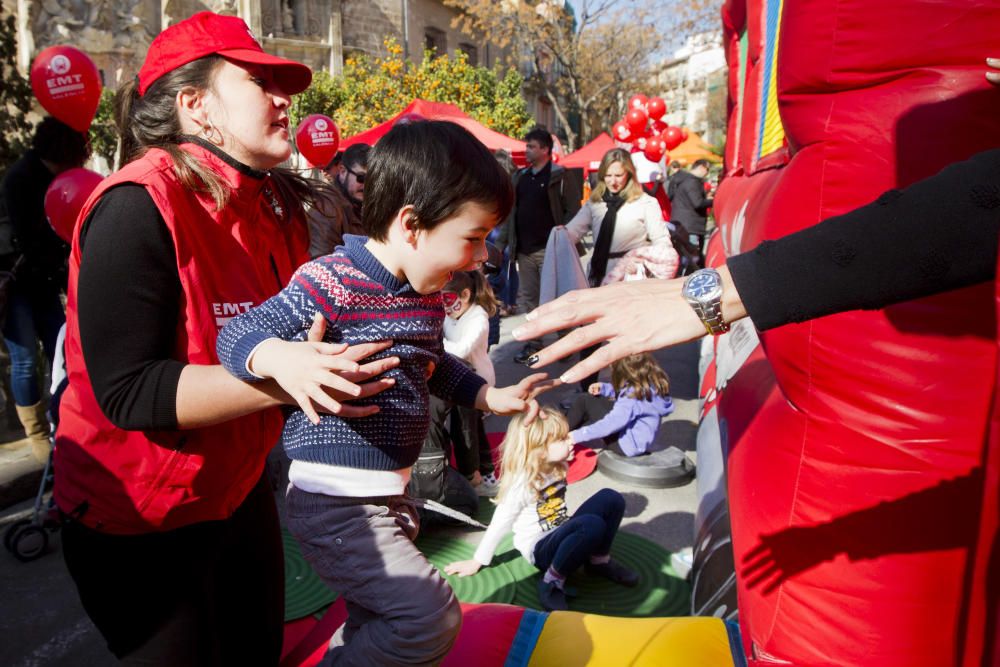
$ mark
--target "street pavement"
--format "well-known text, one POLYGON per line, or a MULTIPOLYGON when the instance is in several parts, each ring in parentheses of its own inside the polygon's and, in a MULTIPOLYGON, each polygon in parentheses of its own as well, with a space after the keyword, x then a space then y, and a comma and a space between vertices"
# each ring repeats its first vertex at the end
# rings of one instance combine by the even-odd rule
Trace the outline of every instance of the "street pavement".
MULTIPOLYGON (((49 551, 34 562, 22 563, 6 552, 0 553, 0 590, 3 594, 0 614, 0 666, 25 667, 59 665, 101 667, 117 664, 83 610, 61 557, 59 535, 51 533, 49 551)), ((644 537, 671 551, 692 545, 697 497, 694 483, 671 489, 646 489, 615 482, 597 471, 588 478, 569 487, 567 501, 571 511, 591 494, 604 487, 616 488, 624 494, 628 504, 622 529, 644 537)), ((697 343, 692 343, 656 353, 657 358, 670 375, 676 410, 663 424, 658 440, 679 447, 694 461, 698 406, 697 343)), ((524 319, 522 315, 503 320, 501 343, 491 351, 497 373, 497 386, 512 384, 532 371, 512 361, 521 346, 508 333, 524 319)), ((5 479, 23 487, 19 497, 32 498, 38 484, 10 472, 25 459, 0 449, 0 490, 0 507, 16 496, 2 486, 5 479)), ((32 516, 32 499, 17 502, 0 511, 0 533, 16 520, 32 516)), ((576 387, 560 387, 541 397, 542 402, 554 406, 574 393, 576 387)), ((487 423, 488 431, 502 431, 506 420, 493 416, 487 423)), ((555 376, 569 367, 569 363, 559 363, 545 369, 555 376)), ((481 533, 463 531, 464 539, 474 542, 481 540, 481 533)), ((283 498, 280 492, 275 495, 281 508, 283 498)))

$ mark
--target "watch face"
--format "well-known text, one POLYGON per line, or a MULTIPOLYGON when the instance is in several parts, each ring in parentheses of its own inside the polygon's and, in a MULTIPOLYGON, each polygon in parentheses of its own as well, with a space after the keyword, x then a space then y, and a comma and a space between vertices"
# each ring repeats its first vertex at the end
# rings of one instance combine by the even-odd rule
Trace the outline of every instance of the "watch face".
POLYGON ((692 276, 688 283, 686 290, 687 294, 695 298, 702 298, 707 296, 719 287, 719 282, 715 274, 707 272, 692 276))

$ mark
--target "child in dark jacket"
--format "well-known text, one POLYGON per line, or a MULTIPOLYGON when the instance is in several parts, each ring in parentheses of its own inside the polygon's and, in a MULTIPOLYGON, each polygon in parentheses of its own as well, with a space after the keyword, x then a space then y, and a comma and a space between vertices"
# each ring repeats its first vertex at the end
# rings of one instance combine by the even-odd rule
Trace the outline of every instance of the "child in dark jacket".
POLYGON ((669 377, 649 353, 640 353, 618 360, 611 365, 612 379, 611 384, 598 382, 590 385, 587 394, 580 396, 570 409, 568 419, 571 430, 569 435, 575 444, 601 439, 609 445, 617 441, 618 447, 625 456, 632 457, 647 453, 658 431, 662 418, 672 413, 674 408, 669 392, 669 377))

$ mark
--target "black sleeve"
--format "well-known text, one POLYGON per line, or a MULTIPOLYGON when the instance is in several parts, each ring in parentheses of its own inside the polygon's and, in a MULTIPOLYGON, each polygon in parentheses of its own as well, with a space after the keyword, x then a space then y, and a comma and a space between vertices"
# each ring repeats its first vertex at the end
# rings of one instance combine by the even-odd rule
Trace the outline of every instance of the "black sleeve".
POLYGON ((871 204, 774 241, 765 241, 754 249, 726 261, 751 320, 761 330, 855 309, 875 310, 896 303, 994 279, 1000 228, 1000 150, 991 150, 952 166, 903 190, 889 190, 871 204))
POLYGON ((123 185, 106 192, 84 224, 81 234, 82 258, 78 281, 78 306, 80 335, 85 362, 98 403, 109 420, 120 428, 132 430, 167 430, 177 428, 176 392, 183 363, 172 358, 175 341, 181 289, 173 241, 162 217, 146 190, 139 185, 123 185))
POLYGON ((44 206, 46 192, 54 177, 32 152, 16 163, 9 171, 2 187, 4 203, 12 228, 17 250, 25 256, 25 265, 19 272, 19 283, 31 285, 47 281, 61 291, 65 291, 67 276, 67 260, 70 247, 60 239, 48 224, 44 206))

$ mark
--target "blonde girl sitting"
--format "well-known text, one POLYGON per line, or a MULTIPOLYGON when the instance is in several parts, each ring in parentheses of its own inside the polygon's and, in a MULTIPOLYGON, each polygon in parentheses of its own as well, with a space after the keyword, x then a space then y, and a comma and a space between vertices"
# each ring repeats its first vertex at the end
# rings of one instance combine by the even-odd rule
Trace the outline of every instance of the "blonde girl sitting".
POLYGON ((625 586, 635 586, 639 581, 636 573, 611 559, 610 550, 625 510, 625 499, 613 489, 604 489, 591 496, 571 517, 565 505, 567 463, 572 456, 573 447, 565 417, 549 408, 542 408, 541 416, 525 426, 522 416, 515 416, 510 423, 503 446, 501 475, 495 515, 472 559, 450 563, 445 569, 447 574, 469 576, 489 565, 501 540, 513 529, 515 548, 544 574, 539 582, 539 597, 544 608, 549 611, 568 609, 564 579, 582 566, 587 574, 601 576, 625 586))

